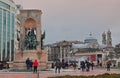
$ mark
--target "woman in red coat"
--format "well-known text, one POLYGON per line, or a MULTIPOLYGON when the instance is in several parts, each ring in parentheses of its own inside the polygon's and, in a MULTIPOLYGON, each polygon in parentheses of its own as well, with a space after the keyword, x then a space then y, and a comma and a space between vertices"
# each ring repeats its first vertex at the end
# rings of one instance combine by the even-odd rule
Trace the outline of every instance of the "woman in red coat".
POLYGON ((36 59, 33 63, 34 68, 33 72, 36 73, 37 73, 37 71, 38 63, 36 59))

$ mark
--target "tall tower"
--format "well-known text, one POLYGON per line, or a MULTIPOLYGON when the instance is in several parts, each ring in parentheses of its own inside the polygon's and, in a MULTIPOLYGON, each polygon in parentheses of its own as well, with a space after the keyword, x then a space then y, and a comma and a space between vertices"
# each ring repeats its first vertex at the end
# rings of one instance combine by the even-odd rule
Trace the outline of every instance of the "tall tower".
POLYGON ((106 45, 106 36, 105 32, 103 32, 102 37, 102 44, 106 45))
POLYGON ((107 35, 107 45, 108 47, 112 47, 112 43, 111 32, 112 31, 108 30, 107 35))

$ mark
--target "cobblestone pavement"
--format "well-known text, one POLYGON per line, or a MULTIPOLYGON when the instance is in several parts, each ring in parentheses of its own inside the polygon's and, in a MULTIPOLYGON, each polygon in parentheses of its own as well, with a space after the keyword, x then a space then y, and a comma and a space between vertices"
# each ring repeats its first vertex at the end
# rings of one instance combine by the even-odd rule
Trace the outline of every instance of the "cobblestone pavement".
POLYGON ((39 71, 39 74, 35 74, 32 72, 12 72, 4 71, 0 72, 0 78, 45 78, 53 76, 57 76, 68 75, 87 75, 85 76, 91 75, 95 75, 107 73, 119 73, 120 75, 120 69, 111 69, 111 71, 106 71, 106 69, 95 69, 88 72, 82 72, 81 70, 77 70, 69 69, 61 70, 61 73, 54 73, 54 70, 53 69, 49 71, 39 71))

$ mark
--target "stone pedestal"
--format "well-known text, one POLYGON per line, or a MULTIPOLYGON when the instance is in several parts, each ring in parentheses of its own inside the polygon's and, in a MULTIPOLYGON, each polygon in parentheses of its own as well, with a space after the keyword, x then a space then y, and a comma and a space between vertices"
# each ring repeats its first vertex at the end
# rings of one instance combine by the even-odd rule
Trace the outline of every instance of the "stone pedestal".
POLYGON ((28 58, 33 61, 36 60, 39 62, 38 70, 43 70, 48 68, 48 64, 47 53, 45 50, 40 51, 34 50, 26 50, 22 51, 17 51, 15 52, 15 56, 14 60, 15 58, 13 65, 13 69, 16 70, 25 70, 26 69, 26 65, 25 62, 27 58, 28 58))

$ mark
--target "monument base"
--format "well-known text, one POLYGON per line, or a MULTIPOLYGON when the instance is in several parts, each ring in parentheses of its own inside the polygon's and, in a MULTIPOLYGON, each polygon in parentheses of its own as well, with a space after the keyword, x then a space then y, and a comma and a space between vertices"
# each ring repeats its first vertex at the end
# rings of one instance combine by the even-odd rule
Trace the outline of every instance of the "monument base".
POLYGON ((23 51, 17 51, 15 52, 15 56, 14 60, 15 58, 13 65, 13 70, 25 70, 26 68, 26 63, 25 63, 27 58, 28 58, 33 61, 36 60, 39 62, 38 70, 43 70, 48 69, 48 65, 47 52, 44 50, 39 51, 35 50, 25 50, 23 51))

